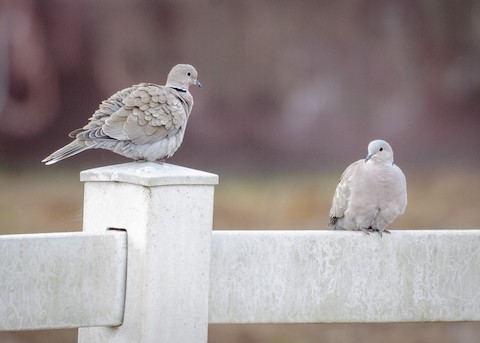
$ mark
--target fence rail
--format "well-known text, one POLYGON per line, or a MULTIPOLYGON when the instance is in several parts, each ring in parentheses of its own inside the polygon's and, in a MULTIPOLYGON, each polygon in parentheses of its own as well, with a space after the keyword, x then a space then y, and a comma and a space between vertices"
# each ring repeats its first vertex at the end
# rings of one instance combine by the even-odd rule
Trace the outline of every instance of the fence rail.
POLYGON ((365 235, 358 232, 320 231, 245 231, 213 232, 209 313, 210 323, 265 323, 400 322, 447 321, 480 321, 480 231, 394 231, 390 235, 365 235))
POLYGON ((216 175, 167 164, 131 163, 81 172, 81 180, 85 182, 84 233, 72 233, 0 236, 0 330, 79 327, 79 343, 105 342, 114 343, 133 342, 206 343, 208 323, 295 323, 435 321, 479 321, 480 315, 480 230, 459 231, 393 231, 391 235, 366 235, 356 232, 306 231, 212 231, 214 185, 219 181, 216 175))
POLYGON ((111 326, 121 325, 123 318, 126 269, 126 247, 127 241, 125 232, 114 231, 101 234, 71 233, 29 234, 0 236, 0 330, 14 330, 81 327, 94 325, 111 326))

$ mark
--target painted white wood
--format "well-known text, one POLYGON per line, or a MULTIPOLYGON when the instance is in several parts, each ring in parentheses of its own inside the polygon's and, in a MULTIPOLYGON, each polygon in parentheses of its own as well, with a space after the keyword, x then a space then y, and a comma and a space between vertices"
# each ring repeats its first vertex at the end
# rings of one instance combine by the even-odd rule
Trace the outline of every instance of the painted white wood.
POLYGON ((0 330, 16 330, 79 327, 79 343, 122 343, 185 342, 206 343, 208 323, 286 323, 466 321, 480 321, 480 230, 396 231, 383 235, 338 231, 212 231, 214 187, 218 182, 218 175, 162 163, 129 163, 81 172, 81 180, 85 182, 84 232, 68 233, 0 236, 0 330))
POLYGON ((82 171, 79 176, 82 182, 119 182, 147 186, 185 185, 214 185, 218 184, 218 177, 217 175, 189 168, 174 165, 166 163, 140 162, 131 162, 129 163, 114 165, 82 171))
POLYGON ((0 330, 22 330, 79 327, 97 325, 117 326, 121 324, 123 318, 126 270, 126 232, 104 232, 99 233, 59 233, 10 235, 0 236, 0 330))
POLYGON ((81 177, 85 181, 84 230, 88 232, 102 231, 109 227, 124 228, 128 234, 128 253, 125 315, 123 324, 116 328, 79 328, 79 343, 106 342, 131 342, 206 343, 208 324, 208 300, 211 232, 212 226, 214 185, 218 182, 218 177, 212 174, 162 163, 131 163, 126 165, 100 168, 82 172, 81 177))
POLYGON ((210 282, 209 323, 262 323, 399 322, 446 321, 480 321, 480 230, 462 231, 458 230, 404 231, 392 230, 392 234, 378 235, 344 231, 213 231, 210 282))

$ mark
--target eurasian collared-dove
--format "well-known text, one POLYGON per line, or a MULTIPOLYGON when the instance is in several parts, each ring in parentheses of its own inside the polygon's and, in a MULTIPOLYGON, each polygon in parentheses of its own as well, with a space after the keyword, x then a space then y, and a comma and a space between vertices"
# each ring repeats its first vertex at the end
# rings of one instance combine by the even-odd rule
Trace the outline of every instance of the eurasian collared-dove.
POLYGON ((330 226, 335 230, 351 230, 369 232, 390 232, 384 229, 400 215, 404 213, 407 203, 406 178, 400 168, 394 164, 393 151, 391 147, 385 140, 375 140, 369 143, 367 157, 351 164, 343 173, 334 195, 330 212, 330 226))
POLYGON ((120 91, 101 103, 98 110, 91 117, 88 124, 81 128, 73 131, 69 135, 74 141, 53 153, 42 161, 48 165, 52 164, 88 149, 97 148, 106 149, 138 161, 154 161, 172 156, 182 143, 187 122, 193 106, 193 98, 189 91, 189 86, 194 85, 201 86, 197 78, 198 74, 193 66, 186 64, 178 64, 172 68, 168 76, 165 86, 148 83, 141 83, 120 91))

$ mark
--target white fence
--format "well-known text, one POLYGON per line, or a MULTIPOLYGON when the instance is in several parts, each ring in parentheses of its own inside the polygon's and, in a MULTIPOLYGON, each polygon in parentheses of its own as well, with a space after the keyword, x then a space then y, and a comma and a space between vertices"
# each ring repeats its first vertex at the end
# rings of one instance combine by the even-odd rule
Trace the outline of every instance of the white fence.
POLYGON ((167 164, 131 163, 81 172, 81 180, 85 182, 84 233, 73 233, 0 236, 0 330, 16 330, 79 327, 79 342, 206 343, 208 323, 293 323, 447 321, 479 321, 480 314, 480 231, 393 231, 391 235, 366 235, 355 232, 305 231, 212 231, 214 185, 219 181, 216 175, 167 164))

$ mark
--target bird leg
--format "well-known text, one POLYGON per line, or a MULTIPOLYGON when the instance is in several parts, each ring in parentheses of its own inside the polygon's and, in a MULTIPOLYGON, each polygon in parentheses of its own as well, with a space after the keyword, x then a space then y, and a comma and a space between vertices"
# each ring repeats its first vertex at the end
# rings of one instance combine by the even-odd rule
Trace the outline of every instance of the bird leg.
POLYGON ((367 235, 371 234, 369 233, 374 231, 370 228, 372 227, 367 228, 359 227, 357 227, 356 231, 361 231, 367 234, 367 235))
POLYGON ((380 236, 381 237, 382 237, 384 232, 385 233, 391 234, 391 232, 387 230, 384 229, 383 231, 379 230, 373 230, 374 232, 378 232, 380 236))
POLYGON ((381 237, 382 237, 382 233, 392 234, 391 233, 391 232, 387 230, 383 229, 385 230, 381 231, 380 230, 378 231, 381 237))

